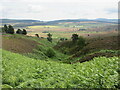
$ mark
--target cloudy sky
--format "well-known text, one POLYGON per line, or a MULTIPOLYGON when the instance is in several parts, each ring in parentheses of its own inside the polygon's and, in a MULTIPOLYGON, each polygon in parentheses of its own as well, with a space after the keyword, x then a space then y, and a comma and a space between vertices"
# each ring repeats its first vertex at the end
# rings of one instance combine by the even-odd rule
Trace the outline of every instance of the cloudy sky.
POLYGON ((120 0, 0 0, 0 10, 1 16, 0 18, 18 19, 33 19, 45 21, 51 20, 68 19, 87 19, 104 18, 118 18, 118 1, 120 0))

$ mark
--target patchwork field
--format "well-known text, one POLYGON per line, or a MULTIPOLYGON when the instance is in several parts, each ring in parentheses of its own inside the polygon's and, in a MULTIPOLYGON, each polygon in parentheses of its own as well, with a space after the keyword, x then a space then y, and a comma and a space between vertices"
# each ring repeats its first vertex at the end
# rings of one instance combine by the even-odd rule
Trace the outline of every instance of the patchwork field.
POLYGON ((90 36, 96 36, 100 35, 99 36, 103 34, 109 34, 110 30, 112 32, 110 33, 117 34, 117 24, 115 23, 104 22, 92 21, 88 21, 72 22, 62 22, 58 21, 56 22, 48 22, 48 25, 37 25, 29 26, 29 25, 25 27, 27 29, 29 37, 30 36, 35 36, 35 34, 39 34, 41 38, 42 37, 47 37, 48 32, 49 33, 53 34, 53 38, 60 38, 65 37, 67 38, 72 37, 70 36, 74 33, 76 33, 82 36, 87 37, 89 33, 90 36))

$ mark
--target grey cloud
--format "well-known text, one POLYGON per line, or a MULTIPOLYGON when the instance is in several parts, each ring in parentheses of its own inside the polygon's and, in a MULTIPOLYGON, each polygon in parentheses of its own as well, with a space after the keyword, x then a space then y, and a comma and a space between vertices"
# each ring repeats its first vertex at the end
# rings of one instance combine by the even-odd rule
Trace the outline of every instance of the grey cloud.
MULTIPOLYGON (((109 16, 109 13, 114 13, 117 11, 113 9, 115 8, 110 9, 112 8, 104 10, 103 7, 108 8, 112 6, 108 6, 101 4, 99 4, 99 5, 95 3, 83 3, 85 2, 79 3, 63 3, 51 2, 53 3, 45 2, 30 2, 27 0, 2 0, 3 2, 2 1, 3 9, 3 17, 6 18, 6 17, 9 18, 22 18, 27 19, 25 18, 37 19, 48 20, 57 19, 61 18, 59 19, 74 18, 79 18, 84 17, 84 18, 88 17, 86 18, 96 17, 94 18, 98 17, 102 17, 100 18, 107 16, 105 17, 109 16), (96 12, 97 10, 97 14, 96 12), (105 14, 104 12, 105 10, 105 14)), ((33 1, 35 0, 31 0, 29 1, 33 1)))

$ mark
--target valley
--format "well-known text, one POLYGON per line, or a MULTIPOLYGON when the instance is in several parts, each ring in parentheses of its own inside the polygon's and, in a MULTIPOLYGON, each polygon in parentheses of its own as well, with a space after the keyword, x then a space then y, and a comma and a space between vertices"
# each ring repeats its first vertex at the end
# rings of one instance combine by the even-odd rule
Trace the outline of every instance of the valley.
POLYGON ((103 20, 98 19, 94 20, 81 20, 60 20, 44 22, 43 21, 31 20, 3 20, 3 24, 9 25, 10 23, 14 27, 15 33, 19 29, 26 29, 27 33, 26 35, 16 33, 12 34, 5 33, 1 34, 2 40, 2 47, 0 50, 2 53, 2 88, 110 88, 119 89, 120 87, 119 83, 118 76, 120 72, 118 64, 120 55, 119 54, 120 50, 119 43, 120 38, 118 35, 118 28, 116 20, 111 20, 107 19, 103 20), (35 34, 39 34, 38 38, 35 34))

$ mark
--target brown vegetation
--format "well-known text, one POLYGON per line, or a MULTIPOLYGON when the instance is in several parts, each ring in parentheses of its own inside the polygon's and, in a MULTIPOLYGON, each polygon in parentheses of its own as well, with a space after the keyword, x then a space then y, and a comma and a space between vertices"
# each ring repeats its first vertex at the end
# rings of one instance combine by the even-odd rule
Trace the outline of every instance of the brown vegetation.
POLYGON ((88 43, 87 46, 86 46, 80 51, 73 55, 73 57, 79 57, 84 54, 86 54, 90 52, 101 50, 107 49, 110 50, 120 50, 120 47, 118 46, 119 42, 118 41, 120 38, 117 37, 119 36, 112 36, 110 37, 96 38, 88 39, 87 42, 88 43))
POLYGON ((34 51, 32 50, 38 47, 36 46, 40 44, 36 42, 28 39, 22 38, 13 38, 13 36, 11 35, 3 35, 2 40, 2 48, 9 51, 17 53, 22 53, 20 54, 25 53, 30 53, 34 51))
POLYGON ((92 60, 94 57, 99 57, 103 56, 107 57, 120 56, 120 55, 112 53, 108 53, 104 52, 106 53, 102 53, 98 52, 100 53, 95 53, 91 55, 88 55, 79 60, 80 61, 72 62, 75 63, 80 62, 80 63, 92 60))

